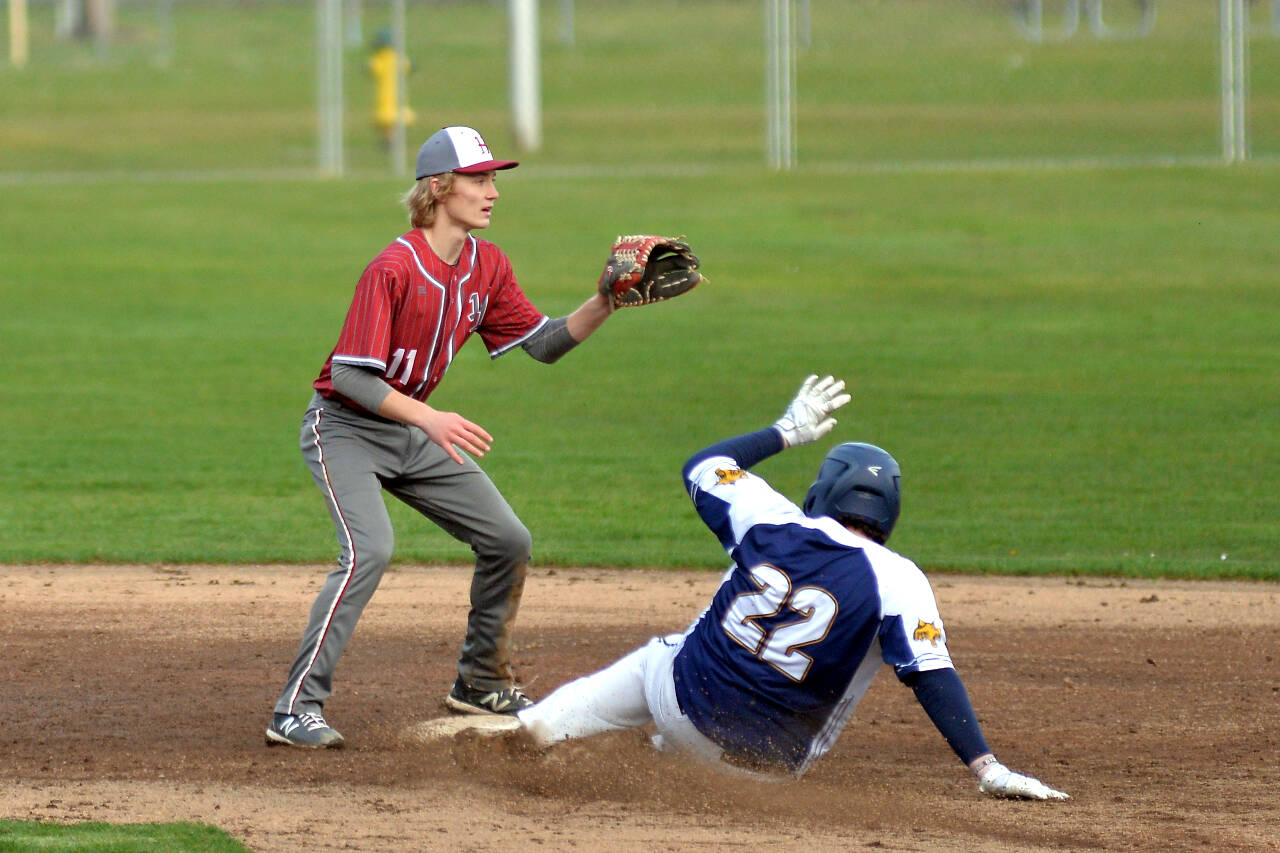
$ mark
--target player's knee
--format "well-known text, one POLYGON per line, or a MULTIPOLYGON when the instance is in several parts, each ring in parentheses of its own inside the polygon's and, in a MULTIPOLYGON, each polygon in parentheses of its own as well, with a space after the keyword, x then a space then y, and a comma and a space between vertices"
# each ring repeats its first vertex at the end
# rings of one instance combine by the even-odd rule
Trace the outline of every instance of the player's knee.
POLYGON ((491 555, 509 563, 520 564, 526 563, 531 559, 532 538, 530 533, 523 523, 516 520, 499 531, 489 544, 491 555))
POLYGON ((394 544, 390 539, 376 542, 366 543, 359 551, 357 556, 362 566, 369 570, 381 573, 389 565, 393 554, 394 544))
POLYGON ((522 524, 518 524, 508 531, 503 542, 503 549, 509 558, 526 564, 531 559, 532 545, 532 538, 528 529, 522 524))

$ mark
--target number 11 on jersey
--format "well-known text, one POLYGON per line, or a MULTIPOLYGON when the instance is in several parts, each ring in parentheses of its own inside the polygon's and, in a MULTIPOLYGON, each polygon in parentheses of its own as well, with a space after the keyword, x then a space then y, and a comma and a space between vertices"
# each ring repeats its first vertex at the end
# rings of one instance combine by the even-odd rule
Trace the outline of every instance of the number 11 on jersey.
POLYGON ((407 385, 412 373, 418 350, 414 349, 407 352, 404 348, 398 348, 393 354, 392 360, 384 375, 388 378, 394 377, 402 362, 404 362, 403 374, 398 379, 401 385, 407 385))

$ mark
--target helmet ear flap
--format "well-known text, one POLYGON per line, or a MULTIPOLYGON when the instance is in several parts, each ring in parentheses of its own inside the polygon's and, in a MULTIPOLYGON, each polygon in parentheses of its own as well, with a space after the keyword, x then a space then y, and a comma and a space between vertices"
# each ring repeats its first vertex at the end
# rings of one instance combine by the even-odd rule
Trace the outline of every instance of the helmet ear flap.
POLYGON ((804 513, 810 517, 818 517, 831 514, 829 505, 832 488, 849 467, 848 461, 835 457, 838 447, 827 455, 820 467, 817 477, 807 492, 802 508, 804 513))
POLYGON ((810 517, 818 517, 825 514, 816 510, 823 498, 822 492, 825 491, 821 473, 818 479, 812 484, 806 494, 802 507, 804 514, 810 517))

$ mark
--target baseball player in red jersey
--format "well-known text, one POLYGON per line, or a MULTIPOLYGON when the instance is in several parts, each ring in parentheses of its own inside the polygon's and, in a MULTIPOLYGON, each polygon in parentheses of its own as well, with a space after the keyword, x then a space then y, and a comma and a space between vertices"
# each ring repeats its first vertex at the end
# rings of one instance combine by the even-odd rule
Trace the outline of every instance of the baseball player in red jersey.
POLYGON ((267 743, 317 748, 340 748, 345 740, 322 716, 337 661, 391 558, 394 534, 382 496, 384 489, 471 547, 476 556, 470 609, 455 682, 444 702, 456 712, 510 715, 532 703, 512 680, 508 637, 520 600, 532 542, 528 531, 472 456, 483 457, 493 440, 485 429, 458 413, 434 409, 427 401, 461 346, 477 332, 493 359, 519 346, 540 361, 551 363, 593 333, 612 312, 608 298, 597 293, 566 317, 551 319, 536 309, 518 285, 508 258, 498 247, 470 233, 488 227, 498 195, 496 173, 519 164, 494 158, 478 132, 466 126, 440 129, 423 144, 416 161, 416 185, 405 198, 413 230, 395 239, 368 265, 358 283, 338 341, 314 383, 315 394, 305 414, 300 439, 303 455, 326 501, 340 544, 339 566, 330 573, 311 610, 298 653, 266 731, 267 743))

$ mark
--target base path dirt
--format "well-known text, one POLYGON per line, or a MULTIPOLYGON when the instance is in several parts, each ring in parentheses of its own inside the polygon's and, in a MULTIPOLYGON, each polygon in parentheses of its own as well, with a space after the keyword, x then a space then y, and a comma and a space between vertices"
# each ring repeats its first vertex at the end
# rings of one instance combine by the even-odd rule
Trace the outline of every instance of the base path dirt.
MULTIPOLYGON (((468 568, 397 566, 387 573, 342 659, 325 715, 349 740, 346 750, 316 752, 264 745, 263 732, 327 566, 67 566, 0 566, 0 818, 60 821, 195 821, 218 825, 256 851, 565 849, 630 851, 741 850, 783 845, 802 850, 985 851, 1280 850, 1280 585, 932 576, 955 660, 999 758, 1073 795, 1067 803, 1000 801, 984 797, 906 689, 886 670, 880 674, 833 751, 802 780, 773 783, 728 778, 651 750, 639 731, 563 745, 538 758, 509 754, 502 741, 418 743, 404 736, 415 724, 442 715, 467 612, 468 568)), ((682 629, 701 611, 718 581, 716 572, 533 569, 516 631, 518 675, 535 698, 628 652, 654 635, 682 629)))

